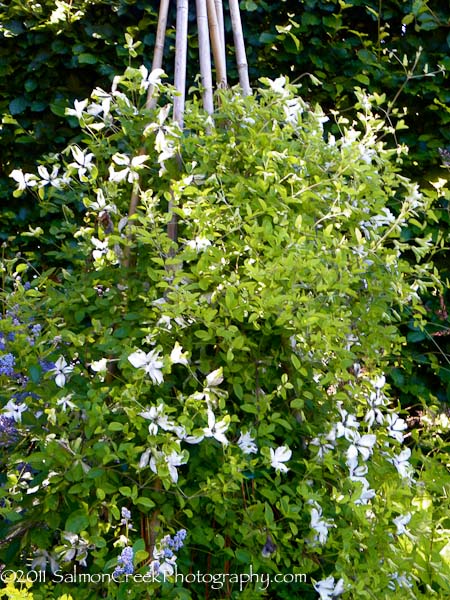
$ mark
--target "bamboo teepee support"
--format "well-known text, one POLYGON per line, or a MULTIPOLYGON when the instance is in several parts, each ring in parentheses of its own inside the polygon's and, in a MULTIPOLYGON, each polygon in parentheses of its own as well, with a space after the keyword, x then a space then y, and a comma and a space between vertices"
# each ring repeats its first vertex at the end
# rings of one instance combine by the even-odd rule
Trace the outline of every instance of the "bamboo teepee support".
MULTIPOLYGON (((200 67, 203 90, 203 99, 205 111, 212 115, 214 108, 211 63, 211 48, 214 60, 218 88, 227 86, 223 0, 196 0, 200 58, 200 67)), ((175 71, 174 84, 177 94, 174 99, 173 117, 182 130, 184 122, 184 114, 186 79, 189 0, 177 0, 175 55, 175 71)), ((240 85, 244 95, 251 95, 251 91, 239 5, 239 0, 229 0, 229 5, 240 85)), ((170 0, 161 0, 160 4, 152 70, 162 68, 168 13, 170 0)), ((139 191, 137 183, 132 192, 129 208, 129 218, 135 214, 139 200, 139 191)), ((176 217, 174 214, 168 226, 168 235, 174 242, 177 238, 177 226, 176 217)), ((149 86, 145 108, 152 110, 156 105, 153 86, 149 86)), ((130 256, 128 251, 123 262, 125 266, 130 266, 130 256)), ((144 154, 146 150, 142 147, 139 154, 144 154)), ((169 205, 169 212, 173 206, 169 205)))

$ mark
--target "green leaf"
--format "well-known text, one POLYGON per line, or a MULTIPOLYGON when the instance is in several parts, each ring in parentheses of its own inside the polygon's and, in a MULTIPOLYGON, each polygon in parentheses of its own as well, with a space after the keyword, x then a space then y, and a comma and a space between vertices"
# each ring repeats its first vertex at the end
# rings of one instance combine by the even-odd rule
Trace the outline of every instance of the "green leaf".
POLYGON ((39 383, 40 380, 42 375, 42 368, 38 365, 31 365, 28 371, 30 377, 34 384, 35 383, 39 383))
POLYGON ((89 524, 89 518, 86 512, 82 509, 74 511, 70 514, 66 521, 65 526, 65 530, 69 531, 73 533, 78 533, 87 528, 89 524))
POLYGON ((122 431, 124 426, 123 425, 122 423, 114 421, 113 421, 108 424, 108 429, 111 431, 122 431))
POLYGON ((135 504, 147 509, 149 509, 154 508, 155 504, 150 498, 139 496, 134 502, 135 504))
POLYGON ((417 331, 412 331, 408 332, 407 336, 407 340, 410 342, 415 343, 423 341, 423 340, 427 339, 427 336, 425 332, 419 330, 417 331))
POLYGON ((18 97, 10 102, 9 104, 9 108, 11 115, 15 115, 20 114, 24 112, 28 106, 28 101, 23 97, 18 97))
POLYGON ((98 58, 94 55, 89 53, 83 53, 78 55, 78 62, 81 64, 95 64, 98 62, 98 58))

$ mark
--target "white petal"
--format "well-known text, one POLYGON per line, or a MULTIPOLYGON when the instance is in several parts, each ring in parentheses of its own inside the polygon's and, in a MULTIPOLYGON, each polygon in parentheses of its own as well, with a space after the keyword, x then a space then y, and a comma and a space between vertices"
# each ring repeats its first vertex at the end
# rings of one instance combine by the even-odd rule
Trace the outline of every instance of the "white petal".
POLYGON ((123 154, 117 153, 112 156, 112 161, 118 165, 123 166, 128 166, 130 163, 130 158, 123 154))
POLYGON ((55 378, 55 382, 58 387, 64 387, 66 379, 64 374, 62 373, 58 373, 55 378))
POLYGON ((292 453, 291 449, 287 446, 280 446, 282 447, 278 447, 275 451, 275 460, 279 461, 280 462, 284 462, 288 461, 291 457, 292 453))
POLYGON ((223 380, 223 371, 222 367, 219 368, 212 372, 207 375, 206 380, 207 386, 211 387, 215 387, 221 384, 223 380))
POLYGON ((141 350, 136 351, 130 355, 128 357, 129 362, 136 368, 141 368, 147 365, 148 361, 147 354, 141 350))
POLYGON ((139 463, 139 468, 141 469, 147 466, 149 462, 149 459, 151 451, 152 450, 148 449, 144 451, 144 452, 141 456, 139 463))

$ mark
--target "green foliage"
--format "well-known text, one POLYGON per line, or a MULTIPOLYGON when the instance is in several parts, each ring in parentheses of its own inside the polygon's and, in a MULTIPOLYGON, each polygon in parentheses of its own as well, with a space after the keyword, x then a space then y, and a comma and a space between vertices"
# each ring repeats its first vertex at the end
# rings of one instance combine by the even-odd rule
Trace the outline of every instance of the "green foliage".
MULTIPOLYGON (((283 72, 302 84, 302 96, 313 103, 319 102, 328 116, 336 108, 354 120, 355 88, 364 88, 374 95, 374 106, 381 117, 396 126, 385 134, 391 144, 404 143, 410 150, 403 158, 402 171, 426 186, 440 177, 448 179, 448 168, 443 169, 438 150, 450 146, 448 75, 439 69, 449 67, 448 8, 423 0, 401 2, 370 0, 314 0, 265 2, 241 1, 250 74, 254 84, 261 77, 283 72)), ((13 197, 9 173, 19 165, 29 171, 41 155, 60 152, 68 143, 79 141, 76 120, 64 118, 64 112, 75 100, 87 96, 96 85, 108 88, 113 74, 121 71, 131 62, 151 64, 156 26, 157 4, 136 0, 94 0, 71 3, 51 0, 35 3, 13 0, 0 6, 0 106, 3 117, 1 125, 0 197, 3 227, 0 235, 10 256, 20 251, 40 269, 59 264, 56 249, 63 241, 62 229, 67 221, 83 221, 79 200, 66 206, 63 221, 59 212, 42 212, 31 196, 13 197), (37 238, 32 233, 44 223, 45 234, 37 238)), ((410 342, 401 361, 403 368, 411 373, 412 385, 397 389, 405 406, 418 398, 428 402, 431 389, 441 402, 449 403, 448 370, 436 356, 449 357, 448 337, 434 334, 446 331, 447 320, 435 318, 441 310, 441 300, 431 297, 428 301, 428 315, 433 322, 424 341, 414 340, 414 322, 403 332, 410 342)), ((434 243, 448 239, 448 201, 443 198, 425 232, 418 228, 421 236, 430 236, 434 243)), ((189 31, 189 86, 194 83, 198 65, 195 15, 191 13, 189 31)), ((170 52, 174 33, 174 10, 172 5, 166 48, 165 70, 170 74, 173 60, 170 52)), ((449 281, 448 263, 443 250, 436 262, 442 281, 449 281)), ((233 50, 228 47, 230 82, 237 79, 233 50)), ((227 39, 231 41, 230 21, 226 19, 227 39)), ((331 131, 338 136, 337 125, 330 123, 331 131)))
POLYGON ((64 226, 57 229, 62 243, 54 256, 65 267, 37 273, 22 256, 3 260, 4 282, 1 368, 3 413, 15 422, 2 422, 7 453, 2 460, 2 561, 19 570, 25 561, 47 570, 49 584, 32 586, 35 600, 66 593, 85 598, 202 597, 205 585, 174 582, 174 571, 230 575, 223 588, 208 586, 209 597, 252 598, 268 596, 313 598, 328 585, 345 598, 421 598, 448 595, 448 473, 447 424, 429 418, 422 443, 437 449, 433 457, 416 444, 405 445, 406 421, 400 417, 383 374, 396 365, 405 339, 398 328, 405 310, 417 330, 427 318, 420 294, 441 292, 431 256, 441 242, 403 235, 415 223, 434 219, 436 194, 424 193, 398 171, 401 149, 387 149, 381 140, 388 127, 371 109, 377 98, 358 92, 357 125, 335 114, 336 136, 323 132, 328 120, 319 106, 310 107, 284 77, 265 81, 257 96, 243 98, 234 90, 220 92, 219 113, 209 118, 193 98, 186 108, 184 132, 169 120, 174 90, 156 81, 160 104, 152 112, 142 109, 150 76, 145 68, 128 68, 109 93, 97 87, 89 100, 76 103, 68 116, 77 118, 83 131, 80 141, 42 163, 36 174, 13 170, 18 195, 31 192, 45 214, 64 214, 64 226), (250 565, 255 574, 303 574, 307 581, 272 583, 267 594, 256 580, 242 586, 250 565), (126 563, 120 551, 132 553, 136 579, 128 586, 124 572, 108 583, 107 576, 126 563), (106 576, 95 586, 76 588, 69 579, 75 568, 82 574, 106 576), (169 556, 167 534, 186 529, 187 538, 175 559, 169 556), (142 580, 159 560, 167 581, 142 580), (78 203, 84 208, 82 227, 66 212, 78 203), (137 212, 128 212, 132 191, 140 198, 137 212), (178 229, 176 240, 166 232, 175 215, 178 229))

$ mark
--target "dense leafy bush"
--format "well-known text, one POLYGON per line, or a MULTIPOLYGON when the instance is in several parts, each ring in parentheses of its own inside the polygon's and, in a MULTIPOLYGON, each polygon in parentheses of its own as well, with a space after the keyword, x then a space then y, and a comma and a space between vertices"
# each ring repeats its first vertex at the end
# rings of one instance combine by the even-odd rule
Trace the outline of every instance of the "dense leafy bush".
MULTIPOLYGON (((401 119, 408 127, 395 131, 396 140, 410 147, 401 169, 425 186, 439 177, 448 178, 448 170, 442 169, 439 147, 444 150, 450 145, 448 75, 444 72, 430 76, 442 66, 448 70, 448 8, 428 1, 396 2, 389 0, 301 0, 282 0, 275 2, 243 0, 241 4, 251 78, 255 83, 259 77, 283 72, 301 83, 303 96, 310 101, 319 102, 327 115, 336 108, 347 115, 354 115, 355 86, 363 87, 375 94, 378 110, 389 119, 401 119)), ((46 254, 61 243, 61 220, 59 211, 42 213, 30 194, 11 200, 13 184, 8 175, 19 165, 29 171, 42 154, 61 151, 67 144, 79 142, 76 118, 65 119, 63 110, 98 86, 108 88, 114 73, 121 72, 129 63, 130 43, 123 40, 125 34, 134 38, 131 47, 138 65, 142 61, 150 68, 154 44, 158 4, 139 0, 81 0, 76 3, 48 0, 34 3, 13 0, 0 4, 0 106, 3 116, 1 125, 0 196, 3 226, 0 235, 10 257, 19 251, 39 268, 57 264, 55 256, 46 254), (39 223, 45 231, 38 241, 28 231, 39 223)), ((428 297, 428 315, 432 323, 427 331, 418 332, 411 320, 403 329, 409 343, 401 362, 410 376, 393 380, 406 408, 416 403, 448 402, 450 395, 449 369, 435 355, 448 356, 447 320, 441 307, 450 299, 445 295, 441 298, 428 297)), ((404 236, 429 235, 435 242, 448 239, 449 206, 445 199, 436 208, 437 220, 429 224, 426 232, 406 227, 404 236)), ((195 14, 191 11, 189 30, 189 85, 193 84, 198 68, 195 14)), ((171 74, 175 2, 171 4, 165 70, 171 74)), ((230 82, 236 79, 230 22, 226 20, 230 82)), ((435 262, 443 281, 449 280, 448 261, 443 251, 435 262)), ((80 222, 79 203, 67 205, 71 218, 80 222)), ((330 121, 326 125, 338 136, 338 127, 330 121)), ((392 136, 385 139, 397 143, 392 136)))
POLYGON ((336 115, 339 137, 323 134, 326 117, 320 108, 307 105, 285 79, 267 80, 257 96, 242 98, 235 90, 220 92, 219 111, 212 120, 193 99, 187 106, 184 132, 170 120, 173 91, 142 67, 115 78, 111 93, 96 87, 90 100, 76 102, 69 114, 78 118, 84 138, 57 156, 47 157, 34 174, 13 169, 17 193, 32 192, 44 212, 63 212, 62 247, 54 257, 66 267, 39 272, 20 256, 3 260, 4 283, 1 352, 2 438, 1 557, 8 569, 23 569, 26 564, 47 573, 47 581, 31 586, 35 600, 69 592, 75 598, 205 597, 257 598, 269 593, 279 598, 422 598, 449 594, 449 525, 443 496, 449 494, 444 420, 422 435, 441 451, 433 458, 408 444, 407 427, 384 377, 396 363, 404 340, 397 325, 405 309, 418 328, 426 314, 419 293, 440 291, 438 279, 429 258, 433 244, 419 235, 406 241, 401 233, 409 224, 436 218, 432 203, 438 193, 424 192, 398 172, 401 149, 387 150, 379 138, 387 131, 385 122, 371 113, 371 97, 359 94, 358 128, 336 115), (222 583, 181 585, 174 573, 218 573, 222 583), (250 568, 254 574, 288 574, 284 584, 272 582, 269 592, 255 578, 243 585, 250 568), (156 83, 160 102, 152 112, 141 108, 148 83, 156 83), (73 571, 98 579, 91 586, 74 587, 73 571), (81 227, 71 218, 70 205, 83 207, 84 221, 81 227), (128 214, 131 192, 139 195, 138 211, 128 214), (126 577, 140 576, 131 586, 126 577))

